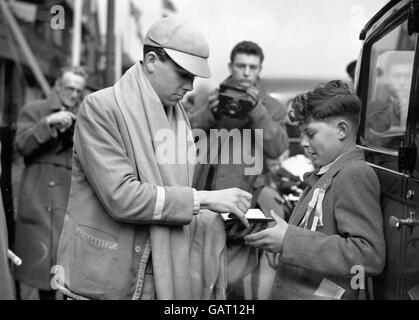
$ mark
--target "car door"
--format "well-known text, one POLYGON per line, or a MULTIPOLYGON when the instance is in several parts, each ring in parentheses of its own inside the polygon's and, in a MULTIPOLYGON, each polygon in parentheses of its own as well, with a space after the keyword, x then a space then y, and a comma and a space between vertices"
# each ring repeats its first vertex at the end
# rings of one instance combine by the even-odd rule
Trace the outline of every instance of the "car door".
POLYGON ((419 140, 418 83, 419 70, 418 65, 418 38, 417 33, 408 34, 408 19, 411 2, 405 1, 396 9, 390 10, 385 19, 381 19, 367 36, 363 46, 361 57, 358 61, 359 75, 357 85, 357 92, 364 105, 359 135, 359 148, 364 149, 367 160, 377 173, 381 186, 381 201, 387 250, 385 271, 372 280, 373 294, 374 299, 419 299, 419 161, 416 161, 419 140))

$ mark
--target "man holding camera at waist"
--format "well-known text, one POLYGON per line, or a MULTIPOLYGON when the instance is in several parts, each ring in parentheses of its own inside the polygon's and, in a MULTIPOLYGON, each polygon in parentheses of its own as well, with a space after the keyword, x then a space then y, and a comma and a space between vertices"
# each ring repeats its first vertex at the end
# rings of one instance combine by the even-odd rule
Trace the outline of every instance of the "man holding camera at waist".
MULTIPOLYGON (((230 164, 221 163, 209 165, 201 164, 195 168, 194 183, 197 189, 216 190, 232 187, 238 187, 253 194, 253 207, 257 198, 257 194, 262 186, 255 182, 258 175, 262 171, 262 167, 251 174, 246 174, 243 162, 239 164, 233 162, 233 156, 237 151, 237 145, 233 146, 234 135, 239 128, 239 134, 245 129, 252 129, 252 133, 257 129, 263 129, 263 147, 252 141, 250 148, 252 154, 260 153, 263 157, 276 158, 288 148, 288 138, 284 126, 286 114, 285 107, 276 100, 270 97, 262 88, 259 76, 264 58, 263 50, 255 43, 248 41, 244 41, 237 44, 232 50, 228 67, 231 75, 221 84, 219 88, 210 94, 203 105, 196 110, 192 110, 189 116, 192 128, 199 128, 207 131, 211 129, 224 129, 228 130, 233 139, 230 139, 230 164)), ((248 142, 243 138, 243 150, 248 142)), ((196 102, 199 106, 199 98, 196 102)))
POLYGON ((52 94, 45 100, 35 101, 24 106, 18 118, 16 137, 15 143, 16 149, 24 158, 25 166, 20 187, 16 227, 15 252, 23 261, 21 266, 16 268, 16 279, 28 286, 39 289, 40 299, 54 299, 55 293, 50 287, 51 267, 55 265, 58 241, 61 233, 69 192, 71 179, 73 134, 77 111, 82 99, 87 77, 86 71, 79 67, 68 67, 62 69, 56 81, 52 94))

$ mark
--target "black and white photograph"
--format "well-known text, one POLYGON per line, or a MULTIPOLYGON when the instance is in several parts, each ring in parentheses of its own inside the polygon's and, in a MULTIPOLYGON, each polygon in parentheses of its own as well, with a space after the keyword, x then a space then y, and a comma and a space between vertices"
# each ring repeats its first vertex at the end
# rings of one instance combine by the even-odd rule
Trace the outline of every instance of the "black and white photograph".
POLYGON ((0 0, 0 300, 120 300, 160 301, 149 310, 159 319, 256 319, 280 301, 337 300, 419 300, 419 110, 419 0, 44 0, 36 1, 0 0))

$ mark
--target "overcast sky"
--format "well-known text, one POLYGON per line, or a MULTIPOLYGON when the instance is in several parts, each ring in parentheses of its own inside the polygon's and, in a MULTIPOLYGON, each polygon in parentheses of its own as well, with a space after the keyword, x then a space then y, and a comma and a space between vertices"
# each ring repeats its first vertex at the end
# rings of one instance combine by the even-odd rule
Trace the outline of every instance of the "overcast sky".
MULTIPOLYGON (((263 49, 266 57, 262 76, 269 78, 346 78, 346 64, 358 56, 361 44, 358 38, 361 29, 373 14, 387 2, 387 0, 239 0, 171 0, 181 15, 189 19, 206 37, 210 46, 210 64, 213 75, 211 81, 216 83, 227 77, 227 65, 232 47, 241 40, 249 40, 257 42, 263 49)), ((141 58, 141 43, 135 35, 133 24, 126 25, 131 19, 127 18, 129 0, 118 0, 118 29, 123 30, 125 47, 134 61, 141 58)), ((159 18, 162 12, 161 1, 155 0, 132 0, 142 12, 141 26, 144 34, 155 19, 159 18)))

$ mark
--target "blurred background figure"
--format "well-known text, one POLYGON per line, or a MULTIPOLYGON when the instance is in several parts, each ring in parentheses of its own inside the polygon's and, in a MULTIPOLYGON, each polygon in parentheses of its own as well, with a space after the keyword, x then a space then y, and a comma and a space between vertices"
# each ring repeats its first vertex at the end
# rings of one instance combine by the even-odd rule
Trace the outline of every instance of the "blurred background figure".
POLYGON ((282 206, 280 209, 273 206, 264 210, 273 210, 282 218, 287 222, 296 204, 306 185, 303 180, 303 175, 314 170, 313 164, 309 158, 303 154, 299 154, 289 157, 286 151, 279 159, 266 161, 268 169, 266 173, 266 187, 262 190, 259 203, 262 207, 266 205, 265 194, 267 190, 271 189, 275 191, 276 195, 272 199, 282 206))
MULTIPOLYGON (((233 133, 232 129, 239 129, 238 134, 243 129, 263 129, 263 150, 259 150, 265 157, 276 158, 288 148, 287 134, 284 127, 286 114, 285 107, 266 93, 261 84, 259 76, 262 70, 264 55, 262 50, 255 42, 244 41, 237 44, 231 52, 228 67, 230 75, 220 86, 220 88, 212 92, 203 99, 197 96, 195 106, 188 113, 192 128, 198 128, 207 131, 211 129, 225 129, 233 133)), ((243 164, 231 164, 200 165, 195 169, 194 183, 198 190, 217 190, 232 187, 238 187, 253 194, 254 198, 253 208, 261 186, 255 185, 258 175, 245 176, 243 164)), ((235 151, 231 145, 229 160, 233 159, 232 155, 235 151)), ((252 146, 252 155, 255 151, 256 146, 252 146)))
POLYGON ((398 150, 406 129, 406 122, 408 114, 410 89, 413 69, 413 62, 414 60, 413 51, 385 51, 377 57, 376 69, 374 73, 375 81, 367 110, 367 116, 365 138, 366 143, 391 149, 398 150))
MULTIPOLYGON (((288 147, 288 137, 285 129, 286 113, 285 106, 266 93, 260 79, 264 54, 259 45, 250 41, 242 41, 235 45, 230 54, 230 61, 228 65, 229 77, 221 83, 218 89, 206 95, 204 99, 197 97, 195 103, 195 108, 190 109, 188 113, 192 128, 198 128, 209 132, 210 129, 227 130, 234 139, 227 139, 226 144, 230 143, 229 152, 229 163, 205 164, 200 164, 196 167, 194 177, 194 186, 199 190, 218 190, 226 188, 237 187, 253 194, 252 207, 260 207, 267 216, 271 209, 281 210, 281 205, 272 200, 275 193, 264 193, 264 207, 258 203, 258 198, 262 191, 265 183, 264 174, 245 175, 244 149, 248 148, 253 155, 260 153, 264 160, 278 158, 288 147), (244 129, 263 129, 263 149, 254 144, 247 146, 240 144, 240 150, 235 150, 234 136, 241 138, 244 129), (241 153, 241 164, 233 163, 234 154, 241 153)), ((260 298, 268 295, 264 287, 266 282, 268 292, 274 275, 274 270, 270 269, 264 255, 261 254, 262 263, 249 275, 228 286, 228 299, 260 298), (246 289, 253 273, 257 276, 259 284, 253 289, 246 289)), ((220 156, 223 148, 223 140, 221 146, 214 152, 220 156)), ((210 143, 208 147, 208 155, 215 154, 210 150, 214 147, 210 143)), ((197 141, 198 150, 201 144, 197 141)))
MULTIPOLYGON (((3 204, 0 189, 0 300, 14 300, 15 298, 14 288, 13 281, 10 270, 9 260, 7 255, 8 247, 8 242, 6 222, 4 212, 3 204)), ((2 171, 0 165, 0 177, 2 171)), ((0 155, 1 153, 1 143, 0 145, 0 155)))
POLYGON ((391 118, 391 125, 405 127, 407 115, 413 66, 413 51, 387 51, 379 56, 377 63, 377 77, 375 94, 373 94, 373 100, 379 102, 372 111, 387 112, 391 118))
POLYGON ((354 82, 356 66, 357 61, 355 60, 353 60, 347 65, 346 70, 347 74, 349 77, 351 81, 349 85, 352 92, 353 90, 354 92, 354 82))
POLYGON ((69 194, 70 183, 74 125, 76 120, 76 113, 83 97, 87 76, 85 70, 80 67, 64 67, 56 81, 53 92, 48 99, 32 102, 23 107, 18 119, 15 144, 17 150, 24 158, 25 165, 20 188, 15 236, 15 249, 18 256, 22 258, 23 264, 15 270, 16 279, 28 286, 39 289, 39 298, 50 300, 55 298, 55 291, 50 290, 51 268, 55 265, 57 249, 69 194))
POLYGON ((402 126, 406 126, 407 113, 413 68, 413 52, 407 51, 401 51, 390 55, 389 56, 383 74, 384 82, 388 87, 388 94, 394 96, 394 99, 398 102, 392 107, 394 108, 393 113, 396 115, 395 124, 402 126))

